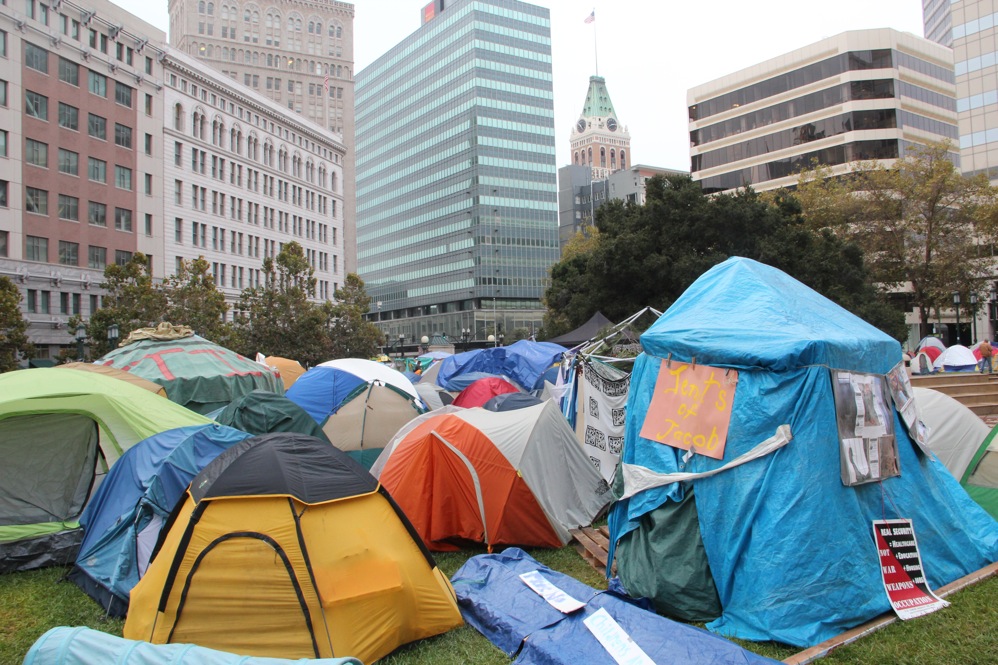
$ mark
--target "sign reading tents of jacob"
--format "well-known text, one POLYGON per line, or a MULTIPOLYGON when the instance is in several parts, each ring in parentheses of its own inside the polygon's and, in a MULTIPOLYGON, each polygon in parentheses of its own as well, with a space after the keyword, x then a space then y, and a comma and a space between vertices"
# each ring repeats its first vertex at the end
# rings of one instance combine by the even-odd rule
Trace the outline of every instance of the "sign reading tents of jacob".
POLYGON ((641 437, 717 459, 723 459, 735 390, 738 380, 738 371, 701 365, 663 362, 660 367, 654 393, 640 433, 641 437))
POLYGON ((912 524, 909 519, 873 520, 873 530, 881 567, 881 573, 886 593, 893 608, 899 618, 905 620, 925 615, 947 606, 949 603, 936 597, 927 584, 912 524))

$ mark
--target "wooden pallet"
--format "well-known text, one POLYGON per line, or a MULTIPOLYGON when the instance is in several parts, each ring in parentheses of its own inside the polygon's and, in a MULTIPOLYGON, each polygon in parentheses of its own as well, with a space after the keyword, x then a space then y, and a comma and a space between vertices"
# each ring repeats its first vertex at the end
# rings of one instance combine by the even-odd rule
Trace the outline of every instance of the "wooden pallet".
MULTIPOLYGON (((584 527, 570 530, 573 540, 573 545, 583 557, 587 561, 599 572, 604 575, 606 574, 609 543, 609 528, 604 525, 599 527, 584 527)), ((615 574, 615 563, 611 572, 615 574)))

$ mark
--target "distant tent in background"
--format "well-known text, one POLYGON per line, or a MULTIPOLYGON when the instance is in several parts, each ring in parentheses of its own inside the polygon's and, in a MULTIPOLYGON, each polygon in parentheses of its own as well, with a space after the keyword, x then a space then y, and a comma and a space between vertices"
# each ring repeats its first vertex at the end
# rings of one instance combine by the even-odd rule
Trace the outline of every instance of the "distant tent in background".
POLYGON ((425 410, 416 390, 403 375, 395 370, 379 365, 386 372, 379 372, 377 376, 391 379, 393 383, 387 384, 380 378, 364 379, 345 369, 324 363, 307 371, 287 393, 287 398, 302 408, 321 428, 325 436, 334 446, 345 451, 365 468, 369 467, 400 428, 425 410), (405 389, 406 385, 413 391, 411 395, 405 389))
POLYGON ((921 339, 916 348, 916 350, 921 350, 927 348, 934 348, 941 352, 947 348, 946 346, 938 337, 930 335, 921 339))
POLYGON ((442 360, 440 369, 436 379, 437 384, 448 390, 462 390, 466 385, 458 387, 457 380, 466 375, 478 372, 506 378, 529 392, 543 388, 543 375, 551 366, 560 362, 567 349, 562 346, 547 342, 534 342, 527 340, 520 340, 508 346, 487 347, 454 355, 442 360))
POLYGON ((283 394, 283 384, 275 371, 192 333, 188 327, 162 323, 156 328, 143 328, 133 331, 120 348, 110 352, 97 361, 102 364, 124 370, 163 386, 170 400, 199 413, 205 414, 227 405, 235 399, 257 389, 283 394))
POLYGON ((303 409, 285 396, 267 391, 256 390, 235 400, 222 410, 212 413, 216 422, 256 435, 278 432, 294 432, 328 440, 318 423, 303 409))
POLYGON ((952 372, 971 372, 976 369, 978 360, 970 349, 962 345, 954 345, 949 347, 938 356, 933 364, 934 369, 952 372))
POLYGON ((940 350, 937 346, 927 345, 919 350, 920 353, 924 353, 930 360, 933 364, 937 358, 942 354, 945 349, 940 350))
POLYGON ((926 375, 934 373, 938 371, 934 367, 932 358, 928 354, 924 348, 916 353, 910 361, 910 367, 912 374, 919 375, 926 375))
POLYGON ((556 405, 550 401, 535 406, 503 413, 478 408, 464 409, 452 406, 422 416, 406 425, 377 460, 371 470, 392 495, 430 549, 449 551, 468 541, 489 545, 517 545, 558 548, 570 540, 569 529, 590 524, 610 499, 609 488, 589 462, 556 405))
POLYGON ((267 356, 262 359, 263 364, 278 370, 286 392, 295 382, 306 370, 298 361, 286 358, 275 356, 267 356))
POLYGON ((212 424, 184 427, 165 431, 147 438, 128 450, 112 468, 80 518, 84 531, 84 539, 69 578, 79 586, 111 616, 124 617, 127 611, 130 591, 145 572, 164 523, 194 476, 223 451, 252 435, 229 427, 212 424))
POLYGON ((247 655, 292 658, 321 658, 348 653, 369 664, 408 642, 438 634, 462 624, 452 587, 386 490, 365 470, 339 450, 318 439, 295 434, 278 433, 248 438, 225 451, 196 476, 174 513, 159 550, 148 571, 133 590, 123 636, 155 643, 189 643, 247 655))
POLYGON ((165 388, 158 384, 154 383, 134 374, 110 366, 92 363, 78 362, 74 362, 54 366, 58 369, 70 369, 80 371, 91 372, 100 374, 128 382, 143 389, 154 393, 163 397, 167 397, 165 388))
POLYGON ((998 520, 998 427, 988 427, 978 415, 952 397, 936 390, 915 387, 914 393, 921 417, 930 430, 927 444, 973 499, 998 520))
POLYGON ((497 395, 488 400, 482 407, 488 410, 499 412, 510 411, 535 406, 542 403, 543 400, 530 394, 519 392, 510 392, 497 395))
POLYGON ((466 408, 481 407, 492 398, 498 395, 510 393, 520 393, 519 388, 507 381, 497 377, 489 377, 477 380, 459 393, 452 402, 454 406, 466 408))
POLYGON ((545 341, 570 348, 578 346, 596 338, 599 333, 614 325, 614 323, 607 318, 600 312, 596 312, 588 321, 571 332, 546 340, 545 341))
POLYGON ((211 423, 206 418, 125 381, 95 373, 47 368, 0 373, 0 557, 0 572, 30 569, 48 565, 64 565, 74 560, 82 535, 77 521, 95 487, 124 451, 153 434, 176 427, 211 423))

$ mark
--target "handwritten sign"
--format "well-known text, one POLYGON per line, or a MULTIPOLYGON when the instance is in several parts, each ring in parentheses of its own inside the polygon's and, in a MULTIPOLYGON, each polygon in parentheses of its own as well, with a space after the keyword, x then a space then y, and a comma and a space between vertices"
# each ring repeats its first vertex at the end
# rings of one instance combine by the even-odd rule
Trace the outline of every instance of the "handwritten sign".
POLYGON ((582 621, 618 665, 654 665, 654 662, 603 607, 595 612, 582 621))
POLYGON ((540 595, 553 607, 563 613, 567 614, 583 608, 586 604, 569 595, 541 575, 538 570, 520 574, 521 580, 534 591, 540 595))
POLYGON ((723 459, 727 434, 738 377, 737 371, 707 366, 694 366, 687 364, 662 362, 653 396, 640 433, 641 437, 717 459, 723 459))

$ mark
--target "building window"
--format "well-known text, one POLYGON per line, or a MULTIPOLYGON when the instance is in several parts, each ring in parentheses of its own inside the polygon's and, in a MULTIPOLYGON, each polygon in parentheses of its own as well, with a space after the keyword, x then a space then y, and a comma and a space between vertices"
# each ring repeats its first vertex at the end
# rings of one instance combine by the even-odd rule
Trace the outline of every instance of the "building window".
POLYGON ((58 218, 66 220, 79 221, 79 198, 59 193, 58 198, 58 218))
POLYGON ((48 215, 48 191, 38 189, 31 187, 25 187, 25 211, 42 215, 48 215))
POLYGON ((88 89, 90 93, 106 98, 107 96, 107 78, 103 75, 89 69, 88 74, 88 89))
POLYGON ((130 262, 133 256, 132 252, 123 250, 115 250, 115 261, 116 265, 123 266, 130 262))
POLYGON ((147 213, 145 214, 144 225, 145 235, 151 237, 153 234, 153 218, 152 214, 147 213))
POLYGON ((31 91, 25 91, 25 115, 47 121, 48 117, 48 99, 47 97, 31 91))
POLYGON ((106 217, 107 205, 102 203, 90 201, 88 205, 88 221, 90 225, 105 227, 107 226, 106 217))
POLYGON ((25 59, 24 64, 25 66, 43 73, 48 73, 48 58, 49 52, 29 42, 24 42, 25 47, 24 54, 25 59))
POLYGON ((37 290, 33 289, 27 289, 26 308, 28 313, 37 313, 37 290))
POLYGON ((106 140, 106 119, 100 116, 90 113, 92 114, 88 114, 88 132, 90 136, 102 140, 106 140))
POLYGON ((59 125, 64 128, 69 129, 74 131, 78 131, 78 121, 79 111, 76 107, 60 102, 59 105, 59 125))
POLYGON ((78 87, 79 83, 79 66, 71 61, 61 57, 59 59, 59 80, 78 87))
POLYGON ((132 190, 132 169, 119 165, 115 165, 115 186, 120 189, 130 191, 132 190))
POLYGON ((146 133, 144 141, 144 150, 146 155, 152 155, 153 147, 153 135, 146 133))
POLYGON ((60 172, 76 176, 78 173, 78 163, 79 157, 78 153, 61 148, 58 148, 58 168, 60 172))
POLYGON ((32 236, 26 236, 25 255, 26 260, 41 262, 48 262, 48 257, 47 253, 48 249, 48 238, 32 236))
POLYGON ((30 139, 26 139, 25 144, 25 162, 32 165, 45 168, 48 168, 47 152, 48 144, 30 139))
POLYGON ((116 80, 115 85, 115 99, 118 104, 131 108, 132 106, 132 97, 133 89, 127 85, 116 80))
POLYGON ((92 269, 98 269, 103 270, 106 266, 107 249, 105 247, 95 246, 88 246, 88 267, 92 269))
POLYGON ((79 244, 75 242, 63 241, 59 240, 59 263, 64 265, 77 266, 79 262, 78 258, 79 248, 79 244))
POLYGON ((115 208, 115 229, 121 231, 132 233, 132 211, 127 209, 115 208))
POLYGON ((0 257, 8 257, 9 255, 8 243, 9 243, 9 231, 0 231, 0 257))
POLYGON ((145 191, 143 192, 147 195, 152 195, 153 183, 153 178, 152 174, 146 173, 144 176, 144 185, 145 191))
POLYGON ((7 80, 0 80, 0 107, 8 107, 7 94, 7 80))
POLYGON ((0 180, 0 207, 4 208, 8 208, 8 189, 9 185, 8 181, 4 180, 0 180))
POLYGON ((88 157, 88 176, 89 180, 106 184, 106 162, 102 160, 92 157, 88 157))
POLYGON ((183 244, 183 220, 180 218, 175 218, 175 244, 183 244))
POLYGON ((0 157, 8 157, 8 134, 7 130, 0 130, 0 157))
POLYGON ((40 291, 39 300, 39 307, 40 313, 46 314, 50 313, 50 305, 51 291, 40 291))
POLYGON ((124 148, 131 149, 132 145, 132 128, 115 122, 115 144, 124 148))
POLYGON ((72 293, 72 314, 79 315, 81 312, 81 294, 77 293, 72 293))
POLYGON ((174 161, 176 166, 182 166, 182 160, 183 144, 175 141, 175 150, 174 161))

